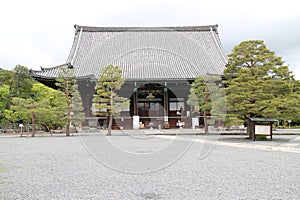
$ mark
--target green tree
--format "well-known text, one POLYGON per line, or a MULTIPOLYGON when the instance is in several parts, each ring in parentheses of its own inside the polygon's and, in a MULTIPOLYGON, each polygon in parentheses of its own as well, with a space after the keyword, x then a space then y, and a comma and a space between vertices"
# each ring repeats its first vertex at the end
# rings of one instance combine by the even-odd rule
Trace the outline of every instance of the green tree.
POLYGON ((299 96, 294 89, 296 82, 291 72, 285 64, 281 57, 276 56, 274 51, 269 50, 262 40, 251 40, 249 41, 245 41, 234 47, 233 52, 228 55, 228 65, 224 72, 225 81, 224 82, 227 87, 226 90, 227 106, 230 114, 234 115, 241 119, 246 119, 254 117, 267 117, 283 119, 289 114, 293 115, 293 109, 296 108, 289 107, 299 101, 299 96))
POLYGON ((210 112, 212 108, 210 93, 208 85, 209 83, 204 80, 203 78, 198 76, 199 77, 196 77, 194 82, 192 83, 190 91, 190 94, 187 102, 189 105, 194 107, 195 111, 199 111, 200 110, 203 114, 204 128, 205 134, 208 134, 208 115, 210 112))
POLYGON ((16 121, 22 121, 28 123, 32 122, 32 137, 34 137, 35 136, 36 118, 38 114, 39 110, 45 104, 42 102, 37 102, 30 98, 26 99, 17 97, 13 97, 12 99, 12 103, 11 107, 9 111, 6 111, 7 117, 17 117, 18 120, 16 121))
POLYGON ((13 72, 8 70, 5 70, 0 68, 0 85, 6 85, 10 86, 12 82, 13 78, 13 72))
POLYGON ((107 135, 110 136, 111 134, 112 124, 113 120, 113 116, 118 116, 122 108, 128 107, 130 102, 127 98, 121 97, 115 91, 120 90, 125 80, 122 76, 122 70, 117 66, 110 65, 103 68, 101 71, 96 87, 95 86, 96 94, 94 95, 93 106, 93 114, 99 116, 104 116, 108 117, 109 121, 108 127, 108 131, 107 135))
POLYGON ((24 117, 20 117, 19 113, 16 113, 14 110, 10 109, 5 109, 4 112, 4 119, 7 123, 7 121, 10 122, 14 123, 14 124, 18 121, 19 121, 24 117))
POLYGON ((2 85, 4 86, 0 86, 0 123, 4 118, 4 110, 8 108, 9 107, 9 103, 8 99, 10 98, 10 87, 7 85, 2 85))
POLYGON ((72 113, 71 123, 74 125, 76 133, 77 131, 77 127, 80 127, 83 120, 85 116, 85 113, 83 112, 84 108, 83 109, 82 101, 80 93, 78 89, 78 85, 76 83, 74 86, 74 91, 72 95, 72 113))
POLYGON ((51 132, 51 130, 64 125, 64 122, 60 119, 63 119, 65 115, 66 111, 66 109, 64 105, 65 101, 64 94, 60 91, 55 90, 40 83, 38 83, 33 85, 32 89, 32 93, 35 93, 35 97, 34 98, 35 102, 41 102, 42 104, 36 109, 38 109, 36 123, 46 128, 47 131, 51 132))
POLYGON ((35 83, 37 84, 33 84, 31 93, 36 94, 29 98, 12 97, 12 104, 9 109, 5 110, 5 117, 9 120, 13 122, 23 122, 32 124, 32 137, 36 136, 35 135, 35 130, 36 124, 46 127, 49 132, 52 127, 61 125, 62 121, 61 120, 65 115, 65 107, 63 106, 64 102, 64 94, 60 92, 46 86, 40 83, 35 83))
POLYGON ((31 96, 31 94, 30 92, 34 81, 30 75, 29 76, 29 71, 27 67, 19 65, 16 65, 13 70, 13 74, 11 86, 11 96, 14 97, 26 98, 31 96))
POLYGON ((74 69, 66 66, 63 67, 61 67, 61 73, 60 71, 58 78, 55 80, 57 81, 56 85, 65 95, 66 115, 66 136, 70 136, 70 132, 71 116, 72 112, 79 108, 79 105, 81 105, 80 110, 82 107, 82 103, 81 98, 78 98, 77 92, 79 95, 77 83, 76 82, 74 69), (76 98, 73 98, 75 93, 76 96, 77 94, 76 98), (72 100, 75 100, 79 102, 75 102, 72 100))
POLYGON ((0 115, 0 121, 4 121, 4 110, 9 108, 11 104, 11 99, 14 97, 19 97, 26 98, 31 96, 31 88, 34 81, 29 75, 29 71, 26 67, 19 65, 18 65, 11 71, 0 69, 0 83, 1 87, 0 102, 0 111, 2 111, 0 115))
POLYGON ((226 115, 226 93, 223 83, 222 85, 222 80, 220 76, 218 75, 208 75, 205 80, 206 80, 208 88, 210 93, 211 105, 211 111, 210 111, 212 119, 216 125, 220 127, 225 125, 224 124, 226 115))

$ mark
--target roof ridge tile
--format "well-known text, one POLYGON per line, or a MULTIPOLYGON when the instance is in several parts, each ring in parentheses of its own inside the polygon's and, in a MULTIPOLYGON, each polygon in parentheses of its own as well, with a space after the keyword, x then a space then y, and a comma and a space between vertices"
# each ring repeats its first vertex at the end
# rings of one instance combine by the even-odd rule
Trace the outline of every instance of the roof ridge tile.
POLYGON ((195 26, 191 25, 192 26, 126 26, 122 27, 118 26, 112 27, 102 26, 104 27, 96 26, 86 26, 76 25, 75 23, 74 27, 78 32, 82 30, 86 32, 127 32, 125 31, 134 32, 157 32, 176 31, 211 31, 212 28, 212 30, 217 32, 217 28, 218 26, 217 24, 213 25, 195 26))

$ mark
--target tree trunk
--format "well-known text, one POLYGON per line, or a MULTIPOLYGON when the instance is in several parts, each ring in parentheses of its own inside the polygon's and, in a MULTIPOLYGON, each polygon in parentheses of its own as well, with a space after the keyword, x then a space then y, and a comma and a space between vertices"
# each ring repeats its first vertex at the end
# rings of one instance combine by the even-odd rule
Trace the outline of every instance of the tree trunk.
POLYGON ((204 121, 204 130, 205 134, 208 134, 208 129, 207 116, 207 112, 208 111, 204 110, 204 117, 203 115, 204 121))
POLYGON ((112 125, 113 119, 113 114, 112 110, 113 106, 113 88, 110 88, 110 94, 111 92, 110 97, 110 105, 109 120, 108 131, 107 136, 111 136, 112 125))
MULTIPOLYGON (((207 111, 208 110, 204 109, 204 130, 205 134, 208 134, 208 130, 207 115, 207 111)), ((207 85, 205 85, 205 95, 204 97, 205 99, 204 102, 206 106, 208 103, 208 94, 209 96, 208 91, 207 85)))
POLYGON ((107 136, 111 136, 111 132, 112 128, 113 117, 111 113, 110 114, 109 118, 108 131, 107 136))
POLYGON ((251 117, 249 117, 244 114, 244 119, 246 122, 247 130, 247 134, 248 134, 250 139, 252 139, 251 130, 250 123, 251 125, 250 120, 251 117))
POLYGON ((52 131, 50 127, 50 125, 46 125, 48 124, 45 125, 48 131, 51 135, 52 137, 52 131))
POLYGON ((34 113, 32 115, 32 127, 33 125, 32 135, 30 136, 34 137, 35 135, 35 119, 36 117, 34 113))
POLYGON ((70 136, 70 114, 69 109, 68 107, 67 116, 67 120, 66 124, 67 122, 66 127, 66 136, 70 136))
POLYGON ((74 121, 74 123, 73 126, 74 124, 75 133, 78 133, 76 123, 74 121))
POLYGON ((70 117, 71 107, 70 103, 71 105, 69 94, 69 84, 67 83, 69 83, 67 80, 66 87, 66 95, 67 111, 67 120, 66 124, 67 122, 66 127, 66 136, 70 136, 70 117))

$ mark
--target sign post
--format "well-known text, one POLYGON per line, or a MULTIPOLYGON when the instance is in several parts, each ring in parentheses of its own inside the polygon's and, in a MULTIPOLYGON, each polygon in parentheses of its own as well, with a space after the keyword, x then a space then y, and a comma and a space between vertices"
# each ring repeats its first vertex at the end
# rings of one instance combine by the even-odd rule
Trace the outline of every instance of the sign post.
POLYGON ((23 129, 24 125, 23 124, 19 124, 19 126, 21 130, 21 138, 23 134, 23 129))

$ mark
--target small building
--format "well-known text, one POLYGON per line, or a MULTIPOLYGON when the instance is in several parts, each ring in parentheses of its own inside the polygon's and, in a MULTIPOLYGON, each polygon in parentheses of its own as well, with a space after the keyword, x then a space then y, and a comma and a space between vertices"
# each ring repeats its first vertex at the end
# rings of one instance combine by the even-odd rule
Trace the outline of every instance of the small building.
POLYGON ((127 128, 125 129, 154 127, 179 128, 178 124, 184 127, 191 127, 191 109, 187 104, 187 100, 190 90, 190 85, 194 80, 196 76, 204 76, 211 74, 221 77, 227 61, 217 30, 217 25, 199 26, 167 27, 92 27, 75 25, 75 32, 74 41, 70 52, 65 64, 49 68, 43 68, 39 71, 31 70, 32 76, 40 82, 51 87, 55 88, 55 81, 62 66, 68 66, 74 68, 84 107, 84 111, 87 119, 94 119, 92 112, 93 95, 95 94, 95 86, 100 72, 103 67, 110 65, 118 66, 122 69, 123 77, 127 80, 119 92, 119 95, 129 98, 131 103, 127 109, 123 110, 121 116, 114 118, 113 128, 127 128))

